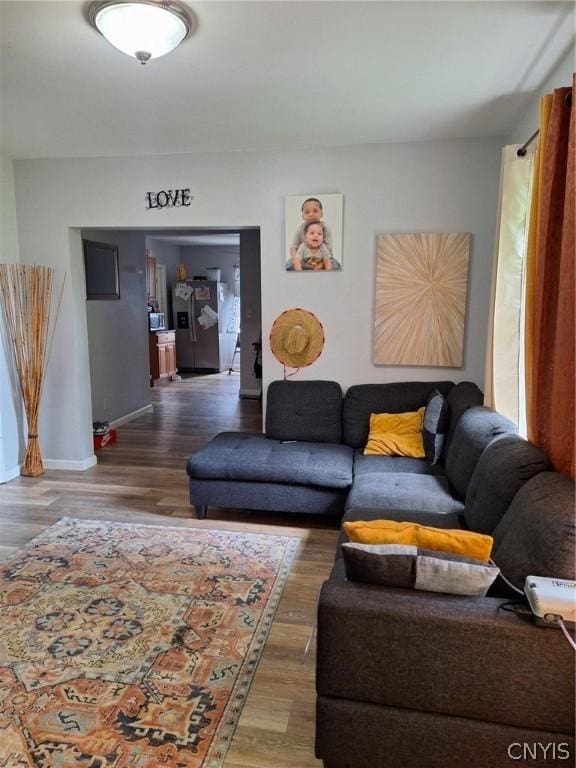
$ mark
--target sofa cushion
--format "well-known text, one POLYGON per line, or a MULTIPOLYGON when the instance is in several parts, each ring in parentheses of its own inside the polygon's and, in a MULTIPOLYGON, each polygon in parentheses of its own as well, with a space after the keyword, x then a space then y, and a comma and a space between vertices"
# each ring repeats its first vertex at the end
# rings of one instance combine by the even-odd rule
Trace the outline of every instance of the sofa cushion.
POLYGON ((446 474, 457 496, 462 499, 466 498, 467 489, 479 459, 486 447, 497 437, 503 434, 515 433, 516 429, 512 422, 496 412, 484 407, 474 407, 467 410, 463 413, 459 421, 445 462, 446 474))
POLYGON ((399 413, 416 410, 425 405, 431 392, 437 389, 445 396, 454 384, 445 380, 443 382, 418 382, 354 385, 347 390, 344 398, 342 412, 342 441, 354 448, 363 448, 366 444, 369 432, 370 413, 399 413))
POLYGON ((354 477, 364 474, 381 473, 395 473, 443 475, 444 471, 442 467, 438 465, 431 465, 424 459, 417 459, 406 457, 392 457, 388 456, 364 455, 362 449, 357 449, 354 453, 354 477))
POLYGON ((445 398, 437 389, 430 396, 426 406, 422 428, 422 434, 425 453, 425 458, 433 465, 438 464, 442 455, 442 451, 449 422, 449 407, 445 398))
POLYGON ((575 580, 576 541, 574 511, 575 500, 574 483, 566 476, 553 472, 545 472, 537 475, 527 482, 518 492, 508 510, 494 532, 494 548, 493 559, 505 577, 519 589, 523 588, 526 577, 530 575, 575 580))
POLYGON ((267 390, 265 434, 268 438, 279 440, 293 440, 330 443, 336 444, 341 442, 342 430, 342 390, 338 383, 331 381, 273 381, 267 390))
POLYGON ((469 484, 465 501, 464 518, 469 529, 483 533, 492 534, 520 488, 534 476, 550 468, 550 463, 544 453, 529 442, 518 435, 504 435, 493 440, 480 457, 469 484))
POLYGON ((381 518, 390 519, 389 511, 394 511, 395 515, 394 519, 415 520, 414 514, 419 512, 434 513, 440 515, 458 513, 463 510, 463 504, 451 494, 448 481, 445 477, 420 474, 411 475, 387 473, 378 474, 377 473, 356 475, 346 503, 346 511, 353 511, 357 519, 365 512, 378 512, 381 518), (404 515, 400 518, 396 515, 404 515))
POLYGON ((498 568, 489 564, 480 563, 475 559, 410 545, 385 544, 381 545, 361 544, 349 542, 342 545, 343 557, 346 570, 346 576, 349 580, 400 588, 473 596, 484 596, 499 572, 498 568))
POLYGON ((306 442, 284 442, 269 439, 261 435, 242 433, 220 433, 207 446, 191 456, 188 461, 187 470, 190 477, 202 479, 255 481, 266 483, 279 483, 339 488, 347 488, 352 482, 353 451, 348 446, 306 442))

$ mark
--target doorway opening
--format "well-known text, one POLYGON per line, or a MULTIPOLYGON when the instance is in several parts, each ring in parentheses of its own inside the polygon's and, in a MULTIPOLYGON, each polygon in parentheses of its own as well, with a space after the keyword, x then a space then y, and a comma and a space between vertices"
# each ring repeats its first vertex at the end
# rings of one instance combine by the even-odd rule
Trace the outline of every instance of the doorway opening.
MULTIPOLYGON (((225 370, 234 371, 234 362, 240 374, 240 361, 235 353, 240 331, 241 290, 240 279, 240 234, 231 232, 210 234, 146 235, 147 268, 155 274, 149 281, 152 293, 147 296, 149 309, 160 313, 167 330, 174 332, 176 356, 175 363, 180 373, 217 373, 225 370)), ((171 375, 169 371, 161 375, 171 375)))
MULTIPOLYGON (((146 415, 168 402, 174 404, 179 392, 200 392, 200 387, 181 386, 192 379, 200 379, 204 394, 211 389, 237 399, 254 399, 257 413, 261 408, 261 369, 255 364, 261 336, 260 234, 257 228, 233 229, 99 229, 81 229, 82 240, 116 246, 118 254, 119 294, 115 299, 86 301, 93 424, 102 432, 107 426, 113 429, 146 415), (229 380, 224 388, 217 382, 225 375, 229 380), (172 391, 165 400, 159 388, 172 391)), ((236 427, 237 411, 231 410, 229 424, 222 424, 224 429, 236 427)))

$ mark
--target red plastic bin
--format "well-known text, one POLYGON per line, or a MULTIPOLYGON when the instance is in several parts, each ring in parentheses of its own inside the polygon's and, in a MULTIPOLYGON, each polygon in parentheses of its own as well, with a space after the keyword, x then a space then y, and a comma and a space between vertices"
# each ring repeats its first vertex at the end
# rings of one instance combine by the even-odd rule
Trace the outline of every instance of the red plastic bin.
POLYGON ((115 429, 110 429, 106 434, 96 435, 93 436, 94 444, 94 450, 97 450, 106 446, 113 444, 117 442, 117 434, 115 429))

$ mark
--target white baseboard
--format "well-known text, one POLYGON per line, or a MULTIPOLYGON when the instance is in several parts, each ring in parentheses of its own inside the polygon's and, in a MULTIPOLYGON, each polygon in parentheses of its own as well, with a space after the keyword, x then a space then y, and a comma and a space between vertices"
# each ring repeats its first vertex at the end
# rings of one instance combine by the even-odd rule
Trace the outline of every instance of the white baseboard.
POLYGON ((42 462, 45 469, 58 470, 84 471, 97 464, 97 459, 95 455, 93 455, 83 460, 70 460, 48 459, 42 459, 42 462))
POLYGON ((256 389, 246 389, 241 388, 239 391, 239 398, 255 399, 259 399, 262 393, 260 388, 256 389))
POLYGON ((20 465, 15 466, 15 467, 5 470, 1 479, 0 478, 0 483, 8 482, 13 479, 20 475, 20 465))
POLYGON ((139 417, 149 413, 153 412, 153 404, 148 404, 148 405, 127 414, 121 417, 110 422, 110 427, 115 428, 119 427, 139 417))

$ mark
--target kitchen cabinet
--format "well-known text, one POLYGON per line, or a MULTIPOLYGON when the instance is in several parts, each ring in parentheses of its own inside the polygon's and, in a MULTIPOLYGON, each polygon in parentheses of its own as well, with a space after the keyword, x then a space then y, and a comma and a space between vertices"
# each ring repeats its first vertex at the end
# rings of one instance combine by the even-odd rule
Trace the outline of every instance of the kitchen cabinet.
POLYGON ((175 331, 162 331, 164 332, 149 333, 149 342, 150 374, 152 379, 167 378, 176 373, 176 356, 175 335, 175 331))
POLYGON ((148 301, 152 300, 155 301, 157 297, 156 296, 156 259, 147 249, 146 254, 146 292, 148 301))

